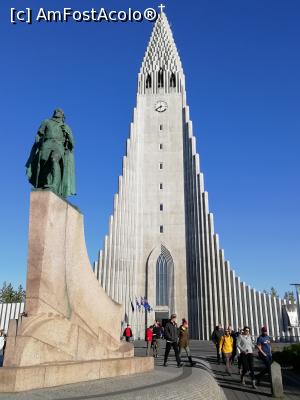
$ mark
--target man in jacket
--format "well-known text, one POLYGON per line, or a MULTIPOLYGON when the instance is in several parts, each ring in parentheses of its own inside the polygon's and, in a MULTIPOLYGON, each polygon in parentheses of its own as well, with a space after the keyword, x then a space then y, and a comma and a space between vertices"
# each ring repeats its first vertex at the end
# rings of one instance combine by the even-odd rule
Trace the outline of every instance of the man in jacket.
POLYGON ((216 347, 217 357, 217 361, 219 365, 220 363, 220 353, 219 349, 220 343, 222 336, 224 336, 224 331, 221 325, 222 324, 220 324, 216 326, 212 334, 212 340, 216 347))
POLYGON ((271 371, 272 357, 271 344, 270 346, 271 338, 268 336, 267 329, 264 325, 261 330, 261 334, 257 339, 258 356, 263 363, 264 363, 265 367, 256 377, 257 379, 257 384, 259 384, 262 377, 266 374, 268 374, 271 379, 271 371))
POLYGON ((180 359, 177 341, 178 341, 178 329, 176 321, 177 316, 175 315, 177 314, 172 314, 169 321, 167 323, 165 327, 164 334, 166 341, 166 346, 164 358, 164 364, 165 368, 168 364, 167 363, 169 353, 171 348, 175 349, 174 350, 177 363, 178 368, 179 367, 183 366, 183 364, 180 359))

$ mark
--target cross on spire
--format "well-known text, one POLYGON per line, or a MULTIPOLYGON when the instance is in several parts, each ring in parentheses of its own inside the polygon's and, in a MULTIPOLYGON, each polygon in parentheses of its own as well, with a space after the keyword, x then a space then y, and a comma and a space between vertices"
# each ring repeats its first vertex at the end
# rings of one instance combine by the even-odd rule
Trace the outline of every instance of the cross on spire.
POLYGON ((161 13, 162 13, 164 8, 165 8, 165 5, 161 4, 157 7, 159 8, 161 13))

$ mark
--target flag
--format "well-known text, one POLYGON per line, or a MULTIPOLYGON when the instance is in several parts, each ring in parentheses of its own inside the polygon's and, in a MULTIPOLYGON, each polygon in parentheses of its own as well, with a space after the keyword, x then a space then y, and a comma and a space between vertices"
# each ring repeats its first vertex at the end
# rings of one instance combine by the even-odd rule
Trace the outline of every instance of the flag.
POLYGON ((135 310, 132 300, 130 301, 131 305, 132 312, 136 311, 135 310))
POLYGON ((136 305, 139 311, 141 310, 141 305, 139 303, 137 297, 136 300, 136 305))
POLYGON ((147 299, 145 297, 143 300, 143 305, 146 311, 150 312, 151 308, 150 304, 149 304, 147 299))

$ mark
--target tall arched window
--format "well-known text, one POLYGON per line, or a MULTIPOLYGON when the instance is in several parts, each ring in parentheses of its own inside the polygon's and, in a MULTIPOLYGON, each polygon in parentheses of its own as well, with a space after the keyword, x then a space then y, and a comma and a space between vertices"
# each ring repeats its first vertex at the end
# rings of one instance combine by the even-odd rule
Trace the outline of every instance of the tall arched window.
POLYGON ((176 80, 175 73, 172 73, 170 79, 170 87, 176 87, 176 80))
POLYGON ((151 88, 152 84, 151 76, 152 75, 148 74, 146 80, 146 88, 151 88))
POLYGON ((158 88, 160 88, 164 86, 164 73, 162 68, 161 67, 158 73, 158 88))
POLYGON ((157 261, 156 266, 156 305, 163 306, 168 306, 169 304, 169 277, 167 261, 163 254, 160 254, 157 261))

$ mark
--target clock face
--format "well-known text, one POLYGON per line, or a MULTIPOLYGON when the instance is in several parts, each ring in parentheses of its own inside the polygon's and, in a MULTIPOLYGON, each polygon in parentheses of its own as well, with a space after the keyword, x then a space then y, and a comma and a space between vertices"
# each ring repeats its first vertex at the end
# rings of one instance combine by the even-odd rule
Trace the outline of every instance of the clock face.
POLYGON ((167 110, 168 106, 166 102, 164 101, 158 101, 155 105, 155 110, 158 112, 163 112, 167 110))

